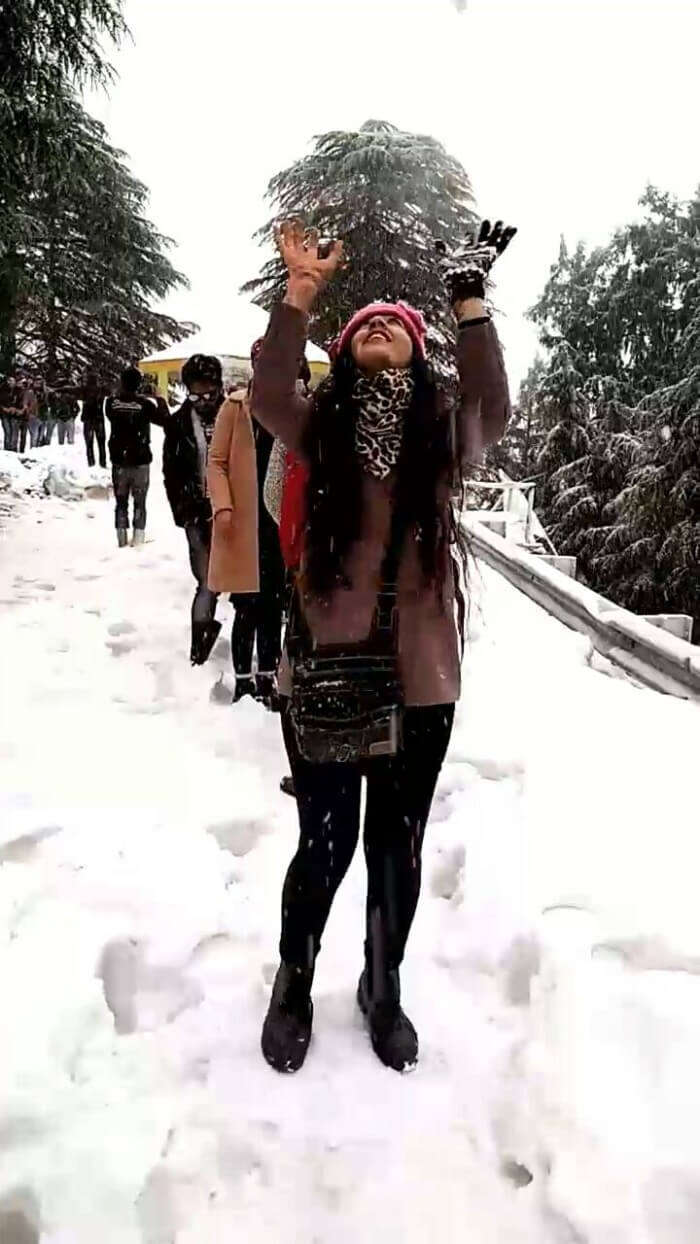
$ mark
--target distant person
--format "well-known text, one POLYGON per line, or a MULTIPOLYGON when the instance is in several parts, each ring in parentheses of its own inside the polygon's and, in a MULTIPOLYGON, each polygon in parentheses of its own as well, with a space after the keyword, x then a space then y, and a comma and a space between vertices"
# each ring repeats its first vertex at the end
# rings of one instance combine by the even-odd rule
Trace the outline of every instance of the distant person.
POLYGON ((36 389, 38 408, 39 432, 38 447, 46 447, 51 444, 55 423, 51 410, 48 390, 44 381, 40 378, 36 385, 36 389))
POLYGON ((97 442, 100 467, 104 469, 107 465, 106 454, 106 430, 104 416, 104 406, 106 398, 105 390, 95 373, 91 372, 86 375, 81 397, 82 401, 82 419, 87 461, 90 467, 95 466, 95 454, 94 443, 97 442))
POLYGON ((64 395, 59 392, 55 392, 50 395, 50 409, 57 428, 58 441, 59 445, 68 444, 73 445, 75 434, 75 422, 78 412, 78 404, 74 397, 64 395))
POLYGON ((224 401, 221 363, 215 356, 195 354, 184 364, 181 381, 188 395, 180 408, 164 420, 163 472, 165 488, 176 525, 184 529, 187 540, 191 570, 197 584, 191 610, 191 641, 190 658, 193 665, 205 664, 221 628, 215 617, 217 594, 207 586, 212 524, 212 509, 207 488, 207 462, 217 414, 224 401))
POLYGON ((87 461, 90 467, 95 466, 95 440, 97 443, 100 467, 106 469, 106 432, 104 418, 104 405, 107 395, 106 389, 95 372, 86 372, 82 385, 60 386, 59 391, 63 396, 76 399, 82 403, 82 422, 87 461))
POLYGON ((0 386, 0 419, 2 423, 4 442, 4 447, 7 451, 16 452, 19 432, 19 405, 20 397, 16 377, 12 374, 7 376, 0 386))
POLYGON ((40 428, 39 411, 39 405, 36 382, 28 379, 24 385, 22 396, 22 414, 23 422, 20 428, 20 449, 24 451, 28 434, 31 449, 37 448, 39 441, 40 428))
POLYGON ((145 539, 146 517, 146 500, 148 491, 152 456, 150 440, 150 423, 158 409, 155 399, 139 392, 144 377, 136 367, 129 367, 122 372, 118 393, 106 399, 104 412, 110 423, 109 451, 112 464, 112 475, 115 499, 115 522, 118 546, 122 548, 128 545, 129 513, 129 499, 133 497, 133 546, 143 545, 145 539))

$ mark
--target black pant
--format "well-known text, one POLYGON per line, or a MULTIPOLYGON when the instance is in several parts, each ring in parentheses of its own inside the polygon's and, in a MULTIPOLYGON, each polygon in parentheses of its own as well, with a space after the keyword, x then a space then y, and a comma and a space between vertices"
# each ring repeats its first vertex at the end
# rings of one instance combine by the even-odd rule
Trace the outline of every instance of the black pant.
POLYGON ((257 639, 257 668, 260 673, 275 673, 281 657, 282 597, 280 591, 262 591, 255 594, 237 594, 232 597, 235 611, 231 642, 233 665, 237 676, 246 676, 251 674, 254 647, 257 639))
POLYGON ((191 571, 197 583, 191 611, 193 629, 199 623, 206 623, 214 618, 216 609, 217 595, 208 588, 207 584, 211 537, 211 523, 203 520, 185 525, 185 531, 188 543, 191 571))
POLYGON ((88 466, 95 466, 94 440, 97 440, 99 455, 99 463, 102 468, 106 468, 106 436, 104 418, 97 420, 84 420, 83 425, 84 437, 86 448, 88 466))
POLYGON ((231 640, 233 669, 239 677, 251 675, 254 648, 257 646, 257 668, 260 673, 272 674, 276 672, 280 659, 283 604, 285 592, 285 568, 281 554, 277 527, 268 515, 261 513, 259 517, 259 563, 260 583, 259 592, 254 594, 235 594, 230 597, 235 609, 231 640))
POLYGON ((146 530, 146 501, 149 485, 150 468, 147 464, 135 467, 123 466, 113 466, 112 475, 115 498, 115 525, 117 529, 127 529, 129 525, 129 497, 133 495, 133 530, 146 530))
POLYGON ((299 844, 284 881, 282 903, 281 959, 296 966, 311 966, 320 948, 321 939, 335 894, 351 862, 359 836, 361 784, 363 771, 367 779, 364 845, 368 876, 365 955, 370 974, 378 955, 386 970, 399 968, 420 894, 422 844, 436 783, 449 743, 456 708, 450 704, 408 709, 405 714, 403 750, 395 757, 370 760, 364 766, 338 763, 311 764, 299 756, 287 706, 283 713, 283 733, 295 784, 300 828, 299 844))

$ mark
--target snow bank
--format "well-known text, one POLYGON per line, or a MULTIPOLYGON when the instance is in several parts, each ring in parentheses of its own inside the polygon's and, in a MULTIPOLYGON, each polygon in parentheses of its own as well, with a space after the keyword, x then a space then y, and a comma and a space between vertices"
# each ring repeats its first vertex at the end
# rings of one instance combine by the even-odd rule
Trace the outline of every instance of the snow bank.
MULTIPOLYGON (((698 1234, 696 1053, 700 1039, 700 920, 694 891, 699 865, 694 825, 697 712, 693 707, 593 671, 586 639, 561 627, 492 572, 475 573, 463 700, 427 834, 421 902, 403 974, 404 1000, 421 1036, 421 1064, 412 1078, 388 1073, 373 1056, 352 998, 361 958, 365 867, 358 854, 330 918, 315 988, 315 1034, 306 1067, 296 1078, 275 1077, 259 1056, 259 1031, 276 965, 280 885, 296 837, 294 807, 277 789, 286 767, 276 720, 248 701, 234 708, 209 696, 230 662, 224 632, 206 668, 191 670, 187 658, 191 584, 184 541, 170 520, 155 468, 145 548, 116 550, 110 506, 88 499, 79 507, 45 494, 7 527, 0 577, 0 674, 5 712, 0 718, 0 967, 2 976, 0 1238, 40 1239, 42 1244, 190 1244, 240 1238, 255 1244, 356 1244, 356 1240, 496 1244, 695 1244, 698 1234)), ((64 457, 79 472, 78 447, 64 457)))
POLYGON ((16 497, 50 495, 66 500, 83 500, 87 498, 105 498, 111 494, 110 473, 98 467, 89 468, 78 456, 75 447, 52 445, 21 454, 0 450, 0 492, 16 497))

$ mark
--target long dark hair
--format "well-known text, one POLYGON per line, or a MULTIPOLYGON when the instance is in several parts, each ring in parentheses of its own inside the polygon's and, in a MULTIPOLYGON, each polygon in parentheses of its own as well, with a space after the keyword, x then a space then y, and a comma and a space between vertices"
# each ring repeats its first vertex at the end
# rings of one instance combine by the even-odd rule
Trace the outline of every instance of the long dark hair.
MULTIPOLYGON (((361 531, 361 466, 355 448, 356 402, 352 393, 359 370, 348 348, 336 359, 330 373, 314 393, 303 448, 311 469, 307 492, 306 586, 313 595, 324 596, 345 581, 344 560, 361 531)), ((455 436, 451 401, 438 387, 427 363, 415 354, 410 365, 414 381, 413 398, 405 416, 394 501, 402 530, 416 534, 424 583, 443 585, 446 558, 451 548, 457 553, 462 572, 466 573, 467 544, 452 505, 446 504, 457 481, 456 465, 462 457, 455 436)))

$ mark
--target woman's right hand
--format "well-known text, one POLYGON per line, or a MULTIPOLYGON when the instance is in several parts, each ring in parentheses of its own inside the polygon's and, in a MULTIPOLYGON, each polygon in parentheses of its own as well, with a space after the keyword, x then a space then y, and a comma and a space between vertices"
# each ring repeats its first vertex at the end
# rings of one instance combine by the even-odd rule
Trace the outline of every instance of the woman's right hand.
POLYGON ((343 243, 336 240, 323 258, 319 254, 319 233, 313 229, 305 231, 298 221, 283 222, 275 232, 277 245, 289 274, 285 301, 306 312, 310 311, 319 292, 335 273, 342 259, 343 243))

